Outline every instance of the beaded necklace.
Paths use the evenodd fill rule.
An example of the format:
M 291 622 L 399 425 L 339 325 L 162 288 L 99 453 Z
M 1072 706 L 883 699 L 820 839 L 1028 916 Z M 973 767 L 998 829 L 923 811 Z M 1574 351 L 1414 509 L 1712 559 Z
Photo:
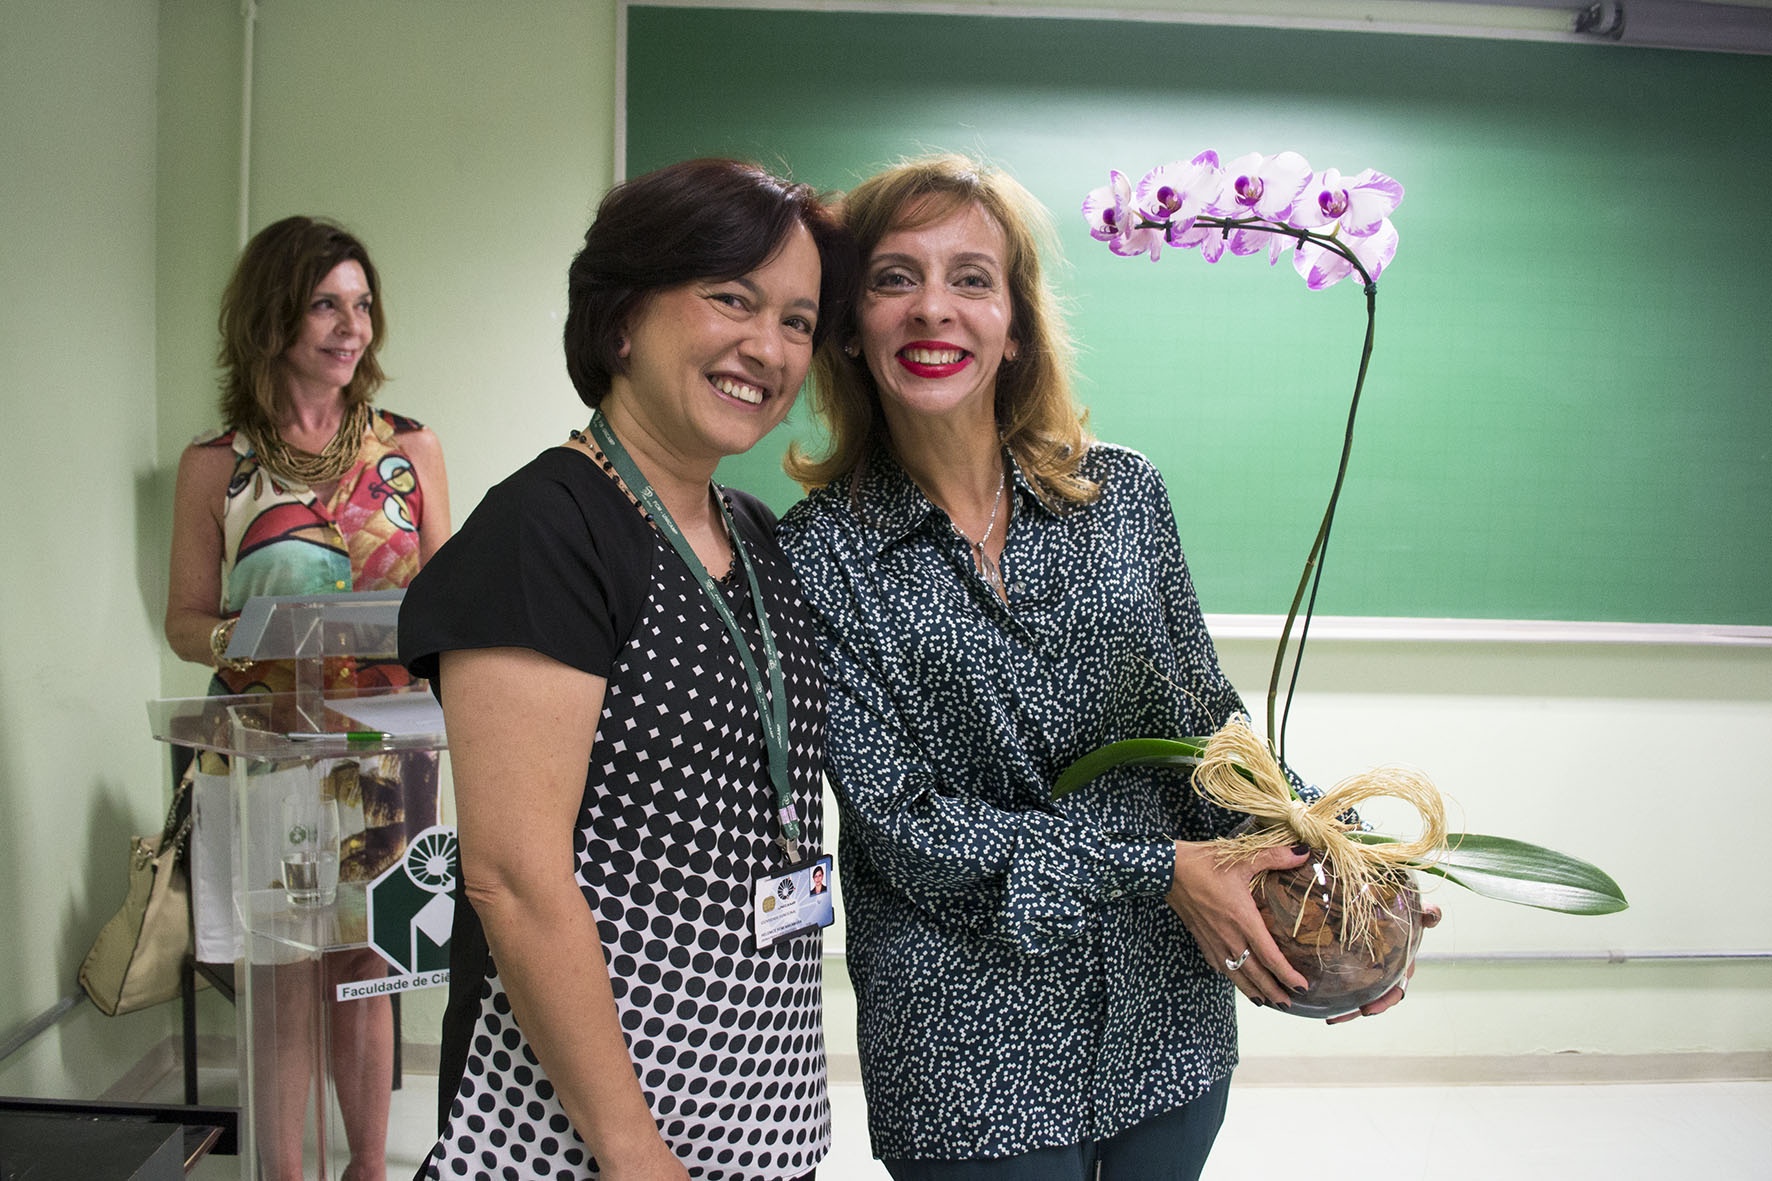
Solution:
M 361 439 L 369 424 L 371 411 L 367 403 L 359 403 L 346 410 L 333 437 L 322 451 L 316 454 L 292 448 L 273 430 L 269 439 L 260 438 L 256 431 L 246 430 L 263 468 L 284 484 L 296 484 L 311 487 L 337 480 L 354 465 L 361 449 Z
M 572 429 L 569 434 L 572 440 L 589 448 L 593 458 L 648 522 L 656 528 L 652 515 L 623 478 L 613 463 L 593 438 L 578 429 Z M 737 549 L 730 528 L 725 528 L 730 552 L 726 571 L 715 580 L 724 585 L 734 581 L 738 572 Z M 725 488 L 714 485 L 726 509 L 722 516 L 723 529 L 731 511 L 732 501 Z

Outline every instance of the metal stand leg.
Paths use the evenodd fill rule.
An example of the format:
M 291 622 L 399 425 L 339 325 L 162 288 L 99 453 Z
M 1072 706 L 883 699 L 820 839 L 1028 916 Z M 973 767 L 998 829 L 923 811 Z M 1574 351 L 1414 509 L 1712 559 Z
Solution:
M 393 1030 L 393 1066 L 391 1089 L 397 1091 L 402 1088 L 402 1047 L 403 1043 L 401 1019 L 401 994 L 395 993 L 390 996 Z
M 182 1057 L 185 1104 L 195 1106 L 198 1101 L 196 991 L 195 960 L 187 955 L 180 965 L 180 985 L 182 1028 Z

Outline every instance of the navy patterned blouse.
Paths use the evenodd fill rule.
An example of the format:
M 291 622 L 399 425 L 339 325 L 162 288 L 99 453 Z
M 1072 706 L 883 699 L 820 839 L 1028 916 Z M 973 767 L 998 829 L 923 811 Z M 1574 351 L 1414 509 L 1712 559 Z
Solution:
M 1184 775 L 1150 768 L 1125 768 L 1053 804 L 1048 789 L 1064 766 L 1100 745 L 1128 737 L 1208 735 L 1243 705 L 1217 664 L 1183 557 L 1165 485 L 1148 460 L 1125 448 L 1095 444 L 1081 470 L 1102 489 L 1096 504 L 1053 512 L 1013 466 L 1002 601 L 974 569 L 966 542 L 889 455 L 877 454 L 854 480 L 817 491 L 783 519 L 779 535 L 816 617 L 829 692 L 828 769 L 842 812 L 840 863 L 849 967 L 859 1002 L 859 1045 L 874 1153 L 887 1158 L 995 1158 L 1110 1136 L 1192 1099 L 1236 1065 L 1233 988 L 1209 966 L 1163 897 L 1173 880 L 1173 838 L 1200 840 L 1226 834 L 1241 817 L 1201 802 Z

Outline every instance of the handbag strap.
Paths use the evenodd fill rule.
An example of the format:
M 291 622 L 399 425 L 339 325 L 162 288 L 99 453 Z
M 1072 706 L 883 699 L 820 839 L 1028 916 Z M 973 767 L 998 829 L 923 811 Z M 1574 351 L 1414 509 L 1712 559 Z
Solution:
M 176 782 L 168 812 L 163 825 L 160 846 L 161 850 L 172 847 L 181 861 L 184 855 L 186 842 L 193 824 L 192 803 L 192 785 L 195 768 L 195 759 Z

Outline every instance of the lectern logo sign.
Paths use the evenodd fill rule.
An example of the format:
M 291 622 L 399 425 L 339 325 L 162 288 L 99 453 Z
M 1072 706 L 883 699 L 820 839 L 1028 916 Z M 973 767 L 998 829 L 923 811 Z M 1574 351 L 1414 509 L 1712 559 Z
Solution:
M 449 959 L 449 940 L 454 914 L 453 892 L 459 871 L 459 855 L 455 828 L 447 826 L 432 826 L 411 839 L 404 857 L 377 877 L 366 889 L 366 916 L 369 945 L 404 975 L 447 971 Z

